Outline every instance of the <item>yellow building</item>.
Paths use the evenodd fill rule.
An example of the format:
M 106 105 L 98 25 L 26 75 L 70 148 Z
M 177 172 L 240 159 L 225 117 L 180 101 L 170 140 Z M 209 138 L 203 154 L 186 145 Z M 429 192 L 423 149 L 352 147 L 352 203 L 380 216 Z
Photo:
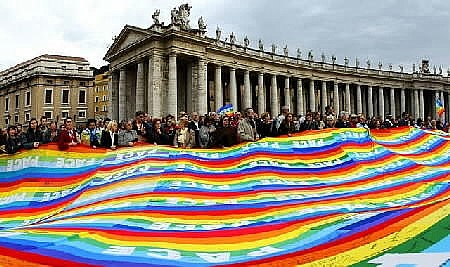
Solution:
M 20 123 L 25 124 L 33 117 L 38 119 L 42 116 L 46 116 L 50 120 L 56 120 L 61 123 L 64 118 L 71 116 L 78 123 L 84 123 L 89 118 L 93 118 L 93 87 L 94 81 L 93 72 L 90 68 L 89 63 L 86 59 L 79 57 L 74 57 L 55 55 L 42 55 L 0 72 L 0 127 L 5 127 L 9 125 Z
M 96 75 L 94 82 L 94 115 L 95 119 L 103 119 L 108 117 L 109 103 L 110 99 L 109 98 L 109 83 L 110 79 L 109 71 L 105 73 Z

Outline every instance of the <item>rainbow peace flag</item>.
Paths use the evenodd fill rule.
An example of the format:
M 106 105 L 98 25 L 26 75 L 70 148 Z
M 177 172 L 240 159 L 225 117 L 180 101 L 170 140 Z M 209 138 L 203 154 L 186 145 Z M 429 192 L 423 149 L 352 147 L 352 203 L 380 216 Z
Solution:
M 443 116 L 441 115 L 444 114 L 445 110 L 443 104 L 439 98 L 436 98 L 436 111 L 439 117 Z
M 227 104 L 218 109 L 217 112 L 219 115 L 225 115 L 230 116 L 228 115 L 233 115 L 234 111 L 233 105 L 231 104 Z
M 50 146 L 10 156 L 0 156 L 0 266 L 177 266 L 181 267 L 226 266 L 362 266 L 382 264 L 410 264 L 427 262 L 428 266 L 445 266 L 450 258 L 450 140 L 448 135 L 430 133 L 412 127 L 368 132 L 364 129 L 336 129 L 310 132 L 289 138 L 269 138 L 222 150 L 184 150 L 161 146 L 142 146 L 111 151 L 77 147 L 68 152 L 61 152 Z

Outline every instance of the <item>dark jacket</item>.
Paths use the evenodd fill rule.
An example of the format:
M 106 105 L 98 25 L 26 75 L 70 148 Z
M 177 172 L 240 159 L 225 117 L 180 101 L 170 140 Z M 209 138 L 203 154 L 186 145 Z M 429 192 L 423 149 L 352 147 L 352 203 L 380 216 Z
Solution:
M 11 138 L 7 137 L 5 141 L 5 149 L 6 153 L 10 154 L 14 154 L 15 153 L 22 148 L 22 143 L 20 139 L 21 138 Z
M 37 142 L 42 143 L 43 141 L 43 137 L 42 132 L 38 129 L 37 128 L 34 132 L 33 129 L 29 128 L 27 132 L 24 136 L 23 143 L 23 147 L 27 149 L 31 149 L 34 148 L 34 143 Z
M 217 128 L 216 132 L 216 142 L 217 146 L 222 147 L 230 147 L 236 144 L 237 142 L 237 132 L 236 128 L 230 126 L 228 127 L 223 127 Z
M 269 137 L 274 137 L 278 135 L 277 132 L 277 130 L 275 126 L 275 123 L 273 122 L 266 123 L 265 121 L 260 120 L 257 124 L 258 132 L 260 136 L 260 138 Z
M 284 135 L 288 134 L 292 134 L 296 132 L 295 127 L 294 121 L 289 123 L 288 121 L 284 120 L 281 124 L 279 130 L 279 134 Z
M 155 130 L 157 129 L 153 129 L 150 136 L 149 141 L 150 143 L 155 144 L 155 143 L 159 145 L 169 145 L 169 137 L 168 135 L 164 133 L 163 129 L 161 129 L 161 133 L 159 133 Z
M 114 133 L 113 136 L 114 140 L 111 139 L 111 136 L 109 131 L 104 131 L 106 130 L 102 131 L 101 140 L 100 144 L 102 145 L 100 146 L 107 148 L 111 148 L 113 145 L 117 147 L 118 145 L 118 133 Z

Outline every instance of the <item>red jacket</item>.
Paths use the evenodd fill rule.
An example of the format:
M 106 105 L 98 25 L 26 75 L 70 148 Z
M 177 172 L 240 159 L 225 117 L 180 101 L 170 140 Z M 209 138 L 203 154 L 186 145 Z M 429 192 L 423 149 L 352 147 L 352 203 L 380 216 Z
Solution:
M 61 132 L 59 137 L 58 140 L 58 146 L 60 150 L 65 150 L 69 148 L 69 144 L 72 142 L 74 142 L 78 143 L 77 134 L 76 130 L 74 129 L 70 130 L 65 130 Z

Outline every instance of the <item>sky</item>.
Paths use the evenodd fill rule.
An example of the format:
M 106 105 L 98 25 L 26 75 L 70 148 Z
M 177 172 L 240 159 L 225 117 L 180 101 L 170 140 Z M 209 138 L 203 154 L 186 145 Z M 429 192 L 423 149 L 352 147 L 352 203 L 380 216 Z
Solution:
M 240 0 L 187 0 L 182 1 L 166 0 L 76 0 L 27 0 L 0 0 L 0 70 L 6 69 L 19 63 L 43 54 L 54 54 L 85 57 L 94 68 L 107 64 L 103 58 L 115 35 L 118 35 L 126 24 L 148 29 L 153 22 L 151 16 L 156 9 L 161 9 L 160 21 L 169 24 L 171 9 L 187 2 L 192 6 L 190 20 L 191 27 L 197 28 L 197 19 L 202 16 L 207 25 L 208 36 L 215 37 L 215 30 L 218 25 L 222 31 L 222 40 L 234 32 L 238 42 L 242 43 L 245 36 L 249 38 L 251 47 L 258 48 L 258 39 L 262 39 L 266 50 L 270 50 L 271 43 L 277 44 L 279 54 L 282 54 L 282 48 L 287 45 L 291 56 L 296 56 L 296 51 L 299 47 L 305 56 L 311 49 L 317 61 L 323 52 L 329 60 L 333 54 L 337 57 L 337 62 L 343 65 L 344 57 L 348 57 L 352 66 L 357 57 L 363 67 L 368 58 L 375 69 L 380 61 L 386 70 L 391 63 L 396 71 L 403 64 L 405 72 L 411 72 L 413 63 L 417 64 L 424 58 L 430 59 L 430 65 L 442 66 L 445 75 L 450 65 L 450 0 L 385 0 L 381 1 L 365 0 L 325 0 L 315 1 L 293 0 Z

